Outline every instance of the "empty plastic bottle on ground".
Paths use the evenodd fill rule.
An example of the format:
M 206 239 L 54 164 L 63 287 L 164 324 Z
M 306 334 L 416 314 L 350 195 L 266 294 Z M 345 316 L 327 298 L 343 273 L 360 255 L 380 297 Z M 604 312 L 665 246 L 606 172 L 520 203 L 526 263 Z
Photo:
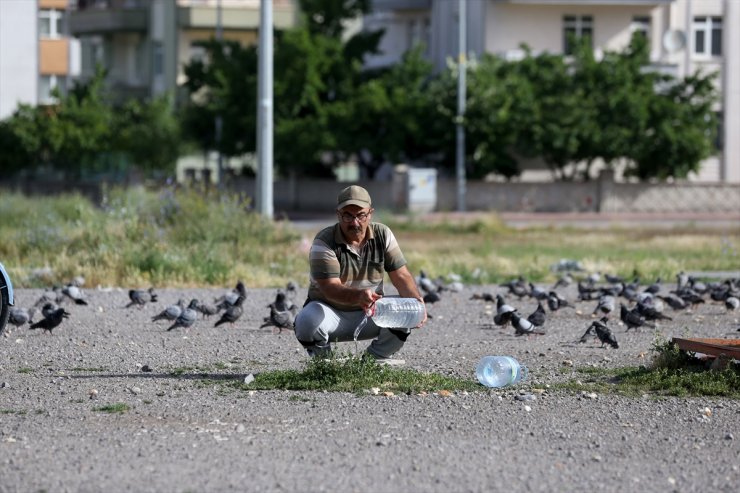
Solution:
M 405 298 L 389 297 L 377 300 L 367 313 L 372 319 L 375 324 L 380 327 L 393 328 L 414 328 L 422 321 L 424 312 L 423 304 L 418 300 L 414 298 Z
M 528 375 L 528 370 L 526 366 L 522 366 L 516 359 L 510 356 L 485 356 L 480 361 L 476 369 L 476 375 L 480 383 L 488 387 L 502 387 L 515 384 L 525 380 Z

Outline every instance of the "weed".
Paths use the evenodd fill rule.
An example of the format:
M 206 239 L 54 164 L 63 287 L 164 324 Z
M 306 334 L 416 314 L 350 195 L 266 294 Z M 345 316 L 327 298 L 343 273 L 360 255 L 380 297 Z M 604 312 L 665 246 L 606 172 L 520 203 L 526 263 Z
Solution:
M 17 370 L 19 374 L 20 373 L 33 373 L 34 371 L 34 369 L 27 367 L 22 367 Z
M 304 371 L 290 370 L 281 370 L 257 373 L 253 382 L 246 385 L 238 382 L 237 387 L 252 390 L 256 389 L 263 390 L 281 389 L 288 390 L 324 390 L 329 391 L 362 393 L 374 387 L 389 391 L 411 394 L 427 391 L 448 390 L 465 390 L 470 391 L 483 390 L 477 382 L 449 377 L 433 373 L 424 373 L 409 369 L 400 369 L 379 365 L 373 358 L 349 356 L 345 358 L 324 359 L 316 358 L 309 360 Z
M 93 408 L 93 411 L 103 412 L 112 414 L 116 413 L 121 414 L 131 409 L 127 404 L 123 403 L 115 403 L 95 408 Z

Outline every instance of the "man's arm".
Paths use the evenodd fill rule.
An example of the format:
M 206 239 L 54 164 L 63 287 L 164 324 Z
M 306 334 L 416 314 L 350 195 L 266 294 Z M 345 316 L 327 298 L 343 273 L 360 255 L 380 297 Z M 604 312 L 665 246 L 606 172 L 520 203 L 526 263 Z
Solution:
M 418 289 L 414 278 L 408 269 L 406 265 L 405 265 L 396 270 L 388 272 L 391 282 L 398 291 L 401 297 L 412 298 L 418 299 L 424 307 L 424 316 L 422 321 L 419 325 L 419 327 L 423 326 L 427 319 L 427 314 L 423 299 Z
M 376 300 L 381 298 L 381 295 L 377 293 L 372 289 L 360 289 L 348 287 L 343 284 L 339 278 L 328 278 L 326 279 L 316 279 L 315 281 L 322 293 L 329 301 L 339 303 L 346 305 L 357 305 L 366 311 Z

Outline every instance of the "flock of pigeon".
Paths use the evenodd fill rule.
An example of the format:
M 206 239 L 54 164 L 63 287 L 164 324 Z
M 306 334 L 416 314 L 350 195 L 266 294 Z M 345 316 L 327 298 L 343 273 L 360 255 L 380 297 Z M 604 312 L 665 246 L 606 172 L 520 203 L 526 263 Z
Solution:
M 9 311 L 8 324 L 19 327 L 29 323 L 29 330 L 42 329 L 50 335 L 71 314 L 61 305 L 65 303 L 73 303 L 77 305 L 88 305 L 82 287 L 85 278 L 77 277 L 62 287 L 55 287 L 43 293 L 39 299 L 29 308 L 14 307 Z M 152 322 L 166 321 L 170 323 L 166 330 L 170 331 L 180 328 L 188 328 L 195 324 L 200 313 L 204 319 L 220 313 L 219 319 L 215 322 L 214 327 L 226 324 L 234 324 L 243 314 L 242 304 L 247 297 L 247 288 L 240 280 L 233 289 L 214 300 L 213 304 L 204 303 L 194 298 L 186 305 L 184 300 L 180 299 L 177 303 L 166 307 L 159 313 L 152 317 Z M 286 288 L 278 290 L 274 301 L 268 305 L 270 311 L 259 328 L 272 327 L 274 333 L 280 333 L 284 330 L 293 330 L 294 320 L 300 308 L 293 302 L 297 292 L 297 284 L 291 281 L 287 283 Z M 129 301 L 125 308 L 136 307 L 140 308 L 147 304 L 158 302 L 158 296 L 153 287 L 148 289 L 132 289 L 128 291 Z M 43 318 L 35 322 L 32 320 L 39 309 Z
M 663 286 L 660 278 L 646 286 L 641 285 L 638 277 L 630 282 L 616 276 L 605 274 L 594 273 L 577 282 L 578 302 L 596 302 L 590 316 L 599 318 L 590 322 L 579 342 L 584 343 L 593 338 L 597 338 L 603 347 L 607 345 L 618 349 L 619 344 L 613 331 L 608 326 L 611 316 L 617 315 L 627 331 L 644 327 L 655 328 L 655 320 L 673 320 L 665 311 L 666 305 L 674 311 L 693 309 L 700 304 L 710 302 L 722 303 L 728 311 L 738 310 L 740 306 L 740 279 L 729 279 L 723 282 L 704 283 L 681 272 L 676 277 L 676 289 L 669 290 Z M 556 290 L 576 282 L 570 274 L 565 274 L 549 289 L 541 289 L 521 276 L 498 286 L 506 289 L 506 294 L 476 293 L 470 299 L 496 303 L 496 312 L 492 319 L 496 326 L 512 325 L 516 336 L 531 335 L 544 335 L 548 309 L 551 314 L 563 308 L 575 309 L 575 302 L 569 301 Z M 433 281 L 422 271 L 416 282 L 424 293 L 425 302 L 433 304 L 441 299 L 441 293 L 447 290 L 458 293 L 462 288 L 459 278 L 452 278 L 452 282 L 447 285 L 441 277 Z M 530 298 L 537 300 L 537 307 L 526 318 L 520 311 L 507 301 L 505 297 L 515 297 L 519 300 Z
M 666 305 L 674 311 L 692 309 L 700 304 L 710 302 L 723 303 L 728 311 L 740 309 L 740 279 L 730 279 L 723 282 L 704 283 L 682 272 L 677 275 L 676 289 L 668 291 L 658 279 L 650 285 L 642 286 L 637 278 L 631 282 L 609 275 L 594 273 L 577 282 L 578 302 L 595 302 L 590 323 L 579 342 L 585 342 L 595 337 L 605 346 L 620 347 L 615 335 L 608 325 L 612 316 L 617 314 L 627 331 L 644 327 L 655 327 L 654 321 L 673 319 L 664 312 Z M 545 325 L 548 314 L 566 308 L 575 309 L 574 302 L 569 301 L 556 290 L 576 282 L 569 274 L 565 274 L 549 289 L 542 289 L 521 277 L 499 285 L 507 292 L 494 295 L 490 293 L 473 294 L 471 299 L 497 303 L 493 321 L 496 326 L 512 325 L 516 336 L 546 334 Z M 201 315 L 204 319 L 216 315 L 220 316 L 214 325 L 233 324 L 243 315 L 243 303 L 248 293 L 243 282 L 239 281 L 236 286 L 209 304 L 192 298 L 188 304 L 182 298 L 175 304 L 166 307 L 152 318 L 152 322 L 168 321 L 167 332 L 193 326 Z M 42 329 L 50 334 L 71 314 L 61 304 L 88 305 L 83 290 L 84 278 L 78 277 L 64 285 L 47 291 L 28 309 L 11 307 L 8 322 L 17 328 L 29 323 L 29 329 Z M 279 289 L 260 328 L 272 327 L 274 334 L 293 329 L 295 318 L 300 308 L 294 302 L 298 287 L 292 280 L 284 289 Z M 424 302 L 429 306 L 441 301 L 444 291 L 460 293 L 465 288 L 459 276 L 450 275 L 447 282 L 441 278 L 431 279 L 423 270 L 415 280 L 424 295 Z M 129 301 L 125 308 L 140 307 L 158 302 L 158 296 L 153 288 L 128 290 Z M 537 299 L 537 308 L 525 317 L 520 311 L 507 301 L 506 297 Z M 41 310 L 42 318 L 34 323 L 33 319 L 37 310 Z

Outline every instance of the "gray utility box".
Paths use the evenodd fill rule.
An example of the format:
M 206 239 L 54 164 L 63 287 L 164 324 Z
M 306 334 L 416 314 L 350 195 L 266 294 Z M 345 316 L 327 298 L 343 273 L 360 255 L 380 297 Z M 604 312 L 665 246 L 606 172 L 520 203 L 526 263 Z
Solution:
M 394 208 L 398 211 L 402 212 L 423 213 L 435 211 L 437 204 L 437 170 L 433 168 L 412 168 L 407 165 L 397 165 L 394 170 L 393 181 L 393 192 Z

